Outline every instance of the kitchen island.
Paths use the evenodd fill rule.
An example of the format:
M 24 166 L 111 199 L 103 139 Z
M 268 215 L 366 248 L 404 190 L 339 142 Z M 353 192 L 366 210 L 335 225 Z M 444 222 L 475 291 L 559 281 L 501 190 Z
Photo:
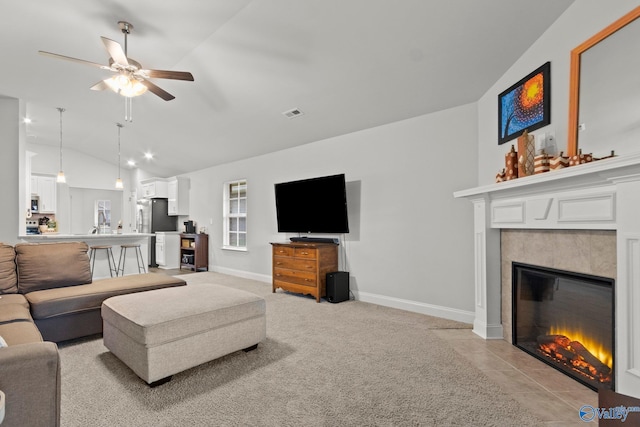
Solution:
M 23 235 L 18 237 L 22 242 L 31 243 L 56 242 L 67 241 L 81 241 L 86 242 L 89 247 L 94 246 L 111 245 L 115 261 L 117 266 L 121 250 L 120 246 L 126 244 L 140 244 L 145 270 L 148 271 L 149 259 L 149 250 L 150 238 L 155 234 L 145 233 L 97 234 L 68 234 L 44 233 L 33 235 Z M 106 251 L 96 251 L 95 268 L 93 275 L 94 279 L 110 277 L 109 266 L 106 256 Z M 126 251 L 125 275 L 138 274 L 136 255 L 135 250 L 130 249 Z

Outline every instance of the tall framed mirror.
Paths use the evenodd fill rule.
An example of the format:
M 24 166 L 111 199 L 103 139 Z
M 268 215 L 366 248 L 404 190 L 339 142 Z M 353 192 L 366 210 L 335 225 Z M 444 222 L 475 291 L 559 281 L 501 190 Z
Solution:
M 640 49 L 637 44 L 640 39 L 640 7 L 637 7 L 581 44 L 571 51 L 568 138 L 567 153 L 572 156 L 580 150 L 585 153 L 592 153 L 596 157 L 608 156 L 613 149 L 618 154 L 628 154 L 640 151 Z

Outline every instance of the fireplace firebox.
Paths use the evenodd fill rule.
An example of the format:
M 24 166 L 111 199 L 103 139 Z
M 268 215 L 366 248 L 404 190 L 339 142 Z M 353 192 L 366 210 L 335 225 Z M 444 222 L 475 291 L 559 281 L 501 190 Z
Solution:
M 513 323 L 512 340 L 514 345 L 596 391 L 602 388 L 614 390 L 614 279 L 512 262 L 513 302 L 512 307 Z

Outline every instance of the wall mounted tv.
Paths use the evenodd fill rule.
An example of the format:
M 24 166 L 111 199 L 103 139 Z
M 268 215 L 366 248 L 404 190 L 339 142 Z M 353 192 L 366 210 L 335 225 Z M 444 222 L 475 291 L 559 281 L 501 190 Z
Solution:
M 346 187 L 344 174 L 341 174 L 275 184 L 275 190 L 277 221 L 278 232 L 315 233 L 349 233 L 347 213 Z

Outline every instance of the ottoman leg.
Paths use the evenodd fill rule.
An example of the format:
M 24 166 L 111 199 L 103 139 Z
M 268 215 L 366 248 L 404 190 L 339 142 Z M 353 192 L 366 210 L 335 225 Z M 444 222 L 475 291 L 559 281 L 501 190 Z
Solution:
M 167 377 L 166 377 L 148 384 L 150 388 L 154 388 L 161 385 L 171 381 L 172 377 L 173 376 L 169 376 Z
M 257 349 L 258 345 L 257 342 L 255 345 L 248 347 L 242 350 L 245 352 L 247 352 Z

